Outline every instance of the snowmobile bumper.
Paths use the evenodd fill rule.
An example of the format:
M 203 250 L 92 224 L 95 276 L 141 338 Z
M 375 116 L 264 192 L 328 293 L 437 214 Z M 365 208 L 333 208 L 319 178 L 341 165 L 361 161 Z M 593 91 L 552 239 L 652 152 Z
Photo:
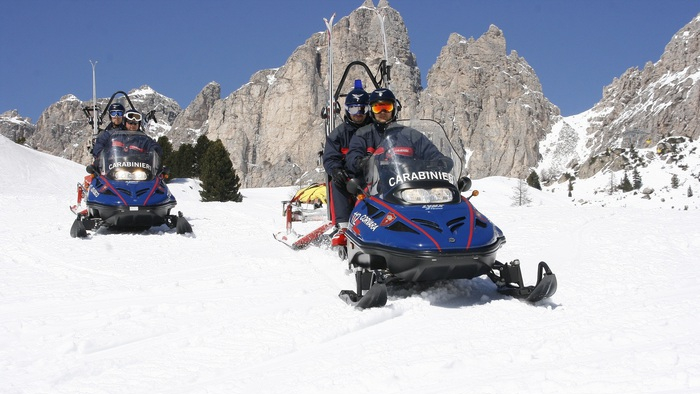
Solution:
M 112 206 L 95 203 L 88 203 L 88 208 L 89 218 L 97 218 L 101 220 L 103 224 L 110 227 L 127 228 L 151 227 L 165 224 L 169 215 L 170 211 L 176 205 L 173 201 L 161 205 L 149 206 Z
M 469 279 L 487 274 L 492 271 L 492 267 L 496 261 L 496 252 L 505 242 L 505 236 L 498 237 L 492 244 L 467 250 L 436 251 L 404 250 L 393 249 L 384 246 L 364 245 L 360 244 L 356 238 L 348 235 L 348 251 L 350 265 L 370 269 L 386 269 L 388 273 L 401 279 L 412 282 L 433 281 L 453 279 Z M 353 248 L 359 248 L 360 252 L 352 252 Z

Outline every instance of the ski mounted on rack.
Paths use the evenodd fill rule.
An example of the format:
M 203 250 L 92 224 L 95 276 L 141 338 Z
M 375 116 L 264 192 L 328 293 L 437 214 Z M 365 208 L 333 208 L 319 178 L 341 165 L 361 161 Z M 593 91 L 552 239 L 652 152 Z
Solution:
M 391 77 L 391 69 L 386 58 L 386 43 L 385 47 L 385 59 L 381 61 L 374 75 L 366 63 L 359 61 L 353 61 L 347 65 L 337 86 L 333 87 L 333 71 L 332 30 L 334 15 L 329 19 L 324 18 L 328 40 L 328 104 L 322 108 L 320 116 L 324 121 L 325 137 L 328 137 L 335 127 L 336 123 L 336 117 L 341 117 L 341 106 L 338 99 L 345 96 L 345 85 L 349 75 L 353 69 L 359 69 L 364 73 L 374 89 L 390 86 Z M 305 189 L 301 189 L 294 198 L 288 201 L 283 201 L 284 206 L 283 213 L 286 219 L 285 231 L 273 234 L 274 238 L 295 250 L 303 249 L 313 244 L 320 244 L 331 238 L 336 229 L 331 217 L 330 208 L 325 202 L 325 222 L 313 230 L 303 235 L 297 234 L 292 227 L 292 222 L 307 222 L 312 215 L 315 219 L 321 215 L 304 208 L 297 197 Z M 327 185 L 330 179 L 327 174 L 322 184 L 327 196 L 328 192 Z M 321 163 L 319 170 L 325 172 Z M 382 34 L 384 29 L 382 19 Z

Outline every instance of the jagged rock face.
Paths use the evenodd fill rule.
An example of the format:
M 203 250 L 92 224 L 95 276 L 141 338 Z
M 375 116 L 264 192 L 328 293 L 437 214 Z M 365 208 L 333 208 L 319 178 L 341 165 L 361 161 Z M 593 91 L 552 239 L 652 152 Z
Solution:
M 73 95 L 68 94 L 47 108 L 41 115 L 36 125 L 36 130 L 26 142 L 38 150 L 85 164 L 92 162 L 88 147 L 93 135 L 93 129 L 83 111 L 84 107 L 93 105 L 92 99 L 84 102 Z M 127 93 L 132 103 L 136 109 L 144 113 L 154 109 L 158 125 L 152 123 L 148 133 L 155 138 L 167 132 L 172 122 L 182 110 L 175 101 L 156 92 L 146 85 Z M 100 108 L 104 109 L 110 98 L 99 98 L 96 103 Z M 114 100 L 120 102 L 128 109 L 129 105 L 121 94 Z M 105 116 L 103 127 L 109 122 L 108 114 Z
M 172 127 L 168 133 L 168 138 L 173 142 L 173 146 L 176 150 L 180 144 L 185 143 L 195 144 L 197 139 L 202 133 L 202 129 L 208 120 L 209 112 L 217 101 L 221 99 L 221 88 L 219 84 L 215 82 L 211 82 L 205 86 L 188 107 L 178 115 L 172 123 Z
M 16 110 L 11 110 L 1 114 L 0 115 L 0 134 L 14 141 L 24 138 L 25 140 L 30 138 L 34 133 L 37 127 L 32 123 L 30 118 L 21 117 Z
M 157 123 L 163 126 L 171 126 L 175 120 L 182 111 L 182 109 L 176 101 L 157 92 L 147 85 L 144 85 L 137 89 L 132 90 L 127 93 L 134 107 L 145 115 L 149 111 L 154 110 L 157 121 Z M 129 106 L 125 106 L 128 110 Z
M 84 104 L 75 95 L 65 95 L 57 102 L 48 107 L 40 116 L 37 122 L 36 131 L 32 137 L 27 140 L 28 144 L 41 151 L 82 163 L 86 163 L 87 151 L 87 143 L 93 134 L 87 123 L 86 117 L 83 111 Z
M 552 179 L 573 168 L 579 177 L 589 176 L 604 168 L 601 159 L 608 150 L 633 145 L 640 148 L 657 142 L 667 135 L 682 135 L 697 139 L 700 135 L 698 116 L 700 88 L 696 82 L 700 77 L 700 18 L 696 18 L 676 34 L 657 63 L 648 63 L 643 70 L 630 69 L 603 90 L 603 98 L 594 108 L 573 118 L 561 118 L 558 109 L 543 96 L 540 82 L 527 62 L 514 51 L 507 55 L 504 34 L 494 25 L 478 40 L 453 33 L 427 76 L 427 88 L 422 90 L 416 59 L 410 51 L 408 32 L 399 13 L 383 0 L 375 7 L 372 0 L 365 0 L 364 5 L 334 23 L 332 39 L 334 75 L 330 94 L 334 94 L 347 65 L 355 60 L 365 62 L 374 75 L 385 56 L 379 14 L 384 16 L 393 91 L 403 104 L 402 118 L 423 117 L 436 119 L 444 125 L 454 145 L 467 159 L 467 171 L 475 178 L 497 175 L 523 178 L 538 163 L 539 155 L 560 154 L 562 161 L 550 161 Z M 244 187 L 280 186 L 290 184 L 319 164 L 318 154 L 325 139 L 325 128 L 319 112 L 328 104 L 328 38 L 325 31 L 313 35 L 295 50 L 282 67 L 256 72 L 247 84 L 222 100 L 218 83 L 209 83 L 184 111 L 172 100 L 145 86 L 130 92 L 134 105 L 144 112 L 155 108 L 159 124 L 150 127 L 152 137 L 167 135 L 175 147 L 185 142 L 193 143 L 201 134 L 224 142 Z M 49 107 L 41 116 L 32 134 L 30 126 L 25 133 L 29 144 L 43 151 L 81 162 L 88 159 L 86 147 L 92 133 L 81 108 L 89 104 L 69 95 Z M 341 90 L 340 106 L 355 79 L 361 79 L 370 93 L 374 88 L 365 72 L 356 66 L 349 73 Z M 5 136 L 18 129 L 0 117 L 0 129 Z M 586 134 L 577 133 L 579 123 L 590 124 Z M 99 99 L 98 104 L 105 107 L 107 99 Z
M 687 136 L 696 139 L 700 136 L 700 120 L 697 113 L 700 103 L 700 57 L 700 14 L 675 34 L 667 46 L 660 60 L 654 64 L 648 62 L 642 70 L 631 68 L 603 89 L 603 98 L 589 112 L 588 145 L 594 157 L 611 148 L 644 148 L 654 145 L 666 136 L 673 135 Z M 586 177 L 595 174 L 595 168 L 588 168 L 588 160 L 584 162 L 579 170 L 579 177 Z
M 539 141 L 544 138 L 559 114 L 559 110 L 544 97 L 539 80 L 527 62 L 514 51 L 506 56 L 506 42 L 502 32 L 493 24 L 484 35 L 476 40 L 453 33 L 428 74 L 427 80 L 428 88 L 421 93 L 420 116 L 437 120 L 442 123 L 456 148 L 465 154 L 467 170 L 474 179 L 494 175 L 510 176 L 522 178 L 527 176 L 530 168 L 535 167 L 539 159 Z
M 328 101 L 328 62 L 327 58 L 328 38 L 325 32 L 315 34 L 294 51 L 286 63 L 280 68 L 260 71 L 253 76 L 247 84 L 223 100 L 216 102 L 209 112 L 209 123 L 203 128 L 211 140 L 221 139 L 230 154 L 244 187 L 289 185 L 303 173 L 311 170 L 318 165 L 318 154 L 325 140 L 325 128 L 319 113 Z M 374 5 L 369 0 L 350 15 L 341 19 L 333 26 L 332 38 L 334 75 L 333 90 L 338 86 L 346 65 L 354 61 L 364 61 L 374 74 L 385 55 L 380 24 Z M 414 109 L 420 87 L 420 74 L 413 55 L 410 51 L 407 31 L 399 14 L 383 1 L 378 9 L 386 18 L 385 26 L 394 83 L 392 88 L 409 112 Z M 347 77 L 341 91 L 343 95 L 352 89 L 354 79 L 362 79 L 368 91 L 375 90 L 369 79 L 358 67 L 354 67 Z M 340 98 L 341 107 L 345 101 Z

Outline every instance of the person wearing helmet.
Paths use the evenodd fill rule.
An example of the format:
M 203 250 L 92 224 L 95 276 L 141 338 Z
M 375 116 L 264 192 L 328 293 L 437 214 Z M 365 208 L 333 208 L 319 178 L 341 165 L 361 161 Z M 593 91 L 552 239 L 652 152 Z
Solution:
M 108 111 L 110 118 L 110 122 L 104 130 L 121 129 L 125 129 L 125 125 L 123 120 L 123 116 L 125 112 L 125 109 L 123 105 L 119 103 L 113 103 L 108 107 Z
M 145 134 L 141 126 L 144 119 L 143 115 L 138 110 L 131 109 L 122 114 L 122 118 L 125 119 L 125 129 L 111 129 L 103 131 L 98 137 L 93 148 L 93 155 L 96 161 L 100 154 L 103 150 L 112 146 L 115 139 L 119 140 L 119 135 L 124 135 L 124 131 L 131 132 L 137 132 Z M 148 139 L 150 141 L 147 147 L 139 147 L 147 150 L 152 148 L 162 156 L 162 149 L 158 143 L 150 138 Z
M 157 152 L 161 157 L 163 153 L 162 149 L 158 143 L 150 137 L 146 138 L 139 138 L 140 143 L 136 145 L 130 145 L 127 142 L 132 140 L 131 136 L 135 133 L 146 135 L 142 128 L 144 117 L 138 110 L 127 110 L 124 116 L 126 123 L 126 130 L 121 132 L 113 133 L 110 142 L 112 146 L 116 145 L 126 147 L 128 145 L 129 149 L 147 152 L 153 150 Z
M 126 129 L 124 121 L 125 107 L 120 103 L 111 103 L 108 108 L 108 113 L 110 118 L 110 122 L 104 130 L 101 130 L 96 138 L 93 136 L 92 146 L 89 151 L 93 154 L 93 164 L 96 165 L 96 159 L 104 148 L 109 139 L 113 131 Z M 86 192 L 94 176 L 95 175 L 89 174 L 84 177 L 82 188 L 78 193 L 78 204 L 70 208 L 75 212 L 83 214 L 87 214 L 87 208 L 83 200 L 83 194 Z
M 338 246 L 345 245 L 344 231 L 349 220 L 350 213 L 354 205 L 354 197 L 346 189 L 346 181 L 353 176 L 352 172 L 347 170 L 345 157 L 348 150 L 350 141 L 357 129 L 369 123 L 369 119 L 367 115 L 369 96 L 367 92 L 363 89 L 361 80 L 355 80 L 354 87 L 347 95 L 345 99 L 343 123 L 338 126 L 327 136 L 323 154 L 323 165 L 332 182 L 328 182 L 329 196 L 329 205 L 332 222 L 337 226 L 337 230 L 332 240 L 332 246 Z
M 380 88 L 371 93 L 369 97 L 370 116 L 372 123 L 359 129 L 351 140 L 346 159 L 348 168 L 362 180 L 366 172 L 366 164 L 372 155 L 380 152 L 379 148 L 383 141 L 391 141 L 391 145 L 381 150 L 386 154 L 394 154 L 412 157 L 423 160 L 442 160 L 444 167 L 449 171 L 453 165 L 453 161 L 442 154 L 436 146 L 421 132 L 413 128 L 396 123 L 398 113 L 401 109 L 401 104 L 390 89 Z
M 123 115 L 126 120 L 126 130 L 131 131 L 142 131 L 141 127 L 143 118 L 142 114 L 138 111 L 134 110 L 129 110 Z

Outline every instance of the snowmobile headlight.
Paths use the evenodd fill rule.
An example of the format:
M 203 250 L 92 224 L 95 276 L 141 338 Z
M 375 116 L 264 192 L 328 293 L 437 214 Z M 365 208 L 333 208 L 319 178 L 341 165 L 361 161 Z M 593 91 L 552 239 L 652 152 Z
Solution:
M 138 169 L 130 171 L 128 170 L 120 169 L 114 172 L 114 180 L 125 181 L 135 180 L 139 181 L 146 180 L 148 176 L 144 170 Z
M 453 201 L 453 196 L 452 191 L 448 188 L 434 188 L 430 189 L 407 189 L 399 191 L 399 197 L 406 202 L 412 204 L 432 204 L 447 203 Z
M 139 169 L 132 171 L 132 180 L 142 181 L 147 179 L 147 173 L 143 170 Z

